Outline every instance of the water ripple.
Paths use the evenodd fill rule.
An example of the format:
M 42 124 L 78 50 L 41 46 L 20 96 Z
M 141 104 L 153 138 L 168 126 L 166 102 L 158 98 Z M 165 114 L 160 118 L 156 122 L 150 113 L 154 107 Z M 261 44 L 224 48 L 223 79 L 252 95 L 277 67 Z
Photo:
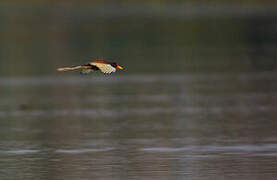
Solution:
M 266 153 L 263 151 L 269 152 L 276 151 L 277 149 L 277 144 L 256 145 L 250 145 L 240 144 L 242 145 L 226 146 L 218 146 L 214 145 L 200 146 L 188 146 L 175 148 L 171 147 L 158 147 L 152 148 L 154 147 L 148 148 L 141 148 L 140 151 L 151 152 L 163 152 L 167 153 L 174 152 L 183 152 L 190 151 L 194 153 L 215 152 L 242 152 L 240 153 L 247 152 L 261 152 Z
M 212 114 L 229 113 L 252 114 L 264 112 L 272 112 L 277 111 L 277 107 L 270 105 L 258 105 L 254 106 L 231 106 L 227 107 L 223 106 L 201 107 L 190 107 L 188 106 L 176 108 L 177 107 L 164 107 L 142 108 L 125 108 L 127 107 L 114 109 L 113 110 L 102 108 L 104 109 L 71 109 L 49 110 L 36 110 L 26 111 L 22 110 L 10 111 L 0 111 L 0 117 L 14 117 L 31 116 L 35 117 L 39 116 L 50 117 L 71 116 L 94 117 L 107 117 L 111 118 L 115 117 L 131 115 L 147 116 L 151 115 L 172 114 L 197 114 L 210 113 Z
M 59 149 L 54 152 L 58 153 L 71 154 L 79 154 L 84 153 L 99 152 L 105 152 L 113 150 L 115 148 L 103 148 L 101 149 Z
M 17 150 L 8 150 L 4 151 L 6 150 L 2 150 L 1 149 L 0 154 L 10 154 L 19 155 L 32 154 L 40 152 L 40 150 L 32 150 L 24 149 L 21 149 Z

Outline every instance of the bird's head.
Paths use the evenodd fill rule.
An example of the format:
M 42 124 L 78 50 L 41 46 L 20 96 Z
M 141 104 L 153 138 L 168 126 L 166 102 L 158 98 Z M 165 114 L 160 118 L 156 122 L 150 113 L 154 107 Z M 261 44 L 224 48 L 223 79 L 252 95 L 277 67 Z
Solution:
M 123 67 L 114 62 L 113 63 L 112 61 L 111 66 L 113 66 L 114 68 L 121 69 L 122 71 Z

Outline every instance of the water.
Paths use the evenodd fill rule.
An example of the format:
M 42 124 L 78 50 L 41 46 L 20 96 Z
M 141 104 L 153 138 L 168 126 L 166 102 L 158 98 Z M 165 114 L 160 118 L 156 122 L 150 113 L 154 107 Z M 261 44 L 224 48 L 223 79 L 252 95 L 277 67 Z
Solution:
M 76 4 L 67 2 L 49 4 L 45 3 L 0 3 L 0 38 L 0 179 L 63 179 L 67 180 L 90 179 L 264 179 L 276 179 L 277 171 L 277 123 L 276 118 L 277 102 L 276 49 L 277 45 L 276 6 L 269 4 L 224 4 L 218 3 L 212 4 L 145 3 L 126 4 L 122 2 L 118 4 L 108 3 Z M 82 64 L 99 57 L 116 61 L 126 69 L 109 76 L 96 73 L 89 75 L 81 75 L 77 72 L 61 73 L 56 71 L 57 67 Z
M 276 175 L 277 150 L 276 115 L 276 73 L 215 73 L 213 74 L 156 74 L 142 75 L 138 74 L 130 75 L 119 74 L 107 77 L 97 76 L 58 76 L 11 78 L 1 78 L 1 109 L 0 113 L 1 123 L 0 139 L 1 143 L 0 158 L 1 179 L 88 179 L 127 179 L 131 178 L 194 179 L 273 179 Z

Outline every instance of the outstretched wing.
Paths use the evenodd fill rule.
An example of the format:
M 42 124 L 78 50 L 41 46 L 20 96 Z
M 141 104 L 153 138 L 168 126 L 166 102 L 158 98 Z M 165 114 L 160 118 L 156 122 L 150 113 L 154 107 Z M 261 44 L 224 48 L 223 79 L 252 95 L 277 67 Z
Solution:
M 90 64 L 97 67 L 97 69 L 98 67 L 100 71 L 105 74 L 110 74 L 116 71 L 116 68 L 115 68 L 109 64 L 102 63 L 92 62 Z

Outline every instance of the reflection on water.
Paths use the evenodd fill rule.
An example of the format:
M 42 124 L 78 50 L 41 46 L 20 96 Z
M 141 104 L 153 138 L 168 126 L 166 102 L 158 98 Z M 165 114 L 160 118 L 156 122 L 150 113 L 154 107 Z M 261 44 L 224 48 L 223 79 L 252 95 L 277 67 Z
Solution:
M 1 78 L 0 127 L 0 166 L 1 178 L 8 179 L 20 178 L 45 179 L 62 179 L 103 178 L 124 179 L 141 177 L 171 179 L 177 178 L 214 179 L 251 179 L 259 178 L 273 179 L 276 175 L 277 146 L 276 121 L 276 73 L 254 73 L 247 73 L 178 74 L 118 75 L 108 77 L 96 76 L 61 76 L 14 78 Z

